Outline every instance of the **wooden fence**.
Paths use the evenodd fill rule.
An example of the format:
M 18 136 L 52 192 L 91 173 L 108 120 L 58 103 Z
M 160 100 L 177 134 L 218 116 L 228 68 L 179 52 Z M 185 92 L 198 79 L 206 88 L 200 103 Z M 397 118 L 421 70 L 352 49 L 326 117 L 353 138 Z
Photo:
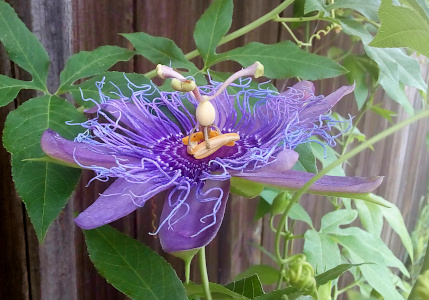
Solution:
M 127 299 L 98 275 L 88 258 L 82 232 L 73 224 L 73 211 L 83 211 L 108 185 L 97 181 L 85 187 L 92 174 L 84 171 L 80 184 L 69 203 L 60 216 L 51 226 L 43 245 L 39 244 L 24 208 L 14 189 L 10 169 L 10 155 L 1 147 L 0 154 L 1 183 L 0 188 L 0 295 L 6 299 L 22 300 L 79 299 Z M 186 53 L 195 49 L 192 34 L 195 23 L 210 2 L 206 0 L 171 1 L 163 0 L 8 0 L 28 27 L 36 34 L 48 51 L 52 61 L 49 78 L 49 87 L 52 92 L 58 85 L 59 74 L 70 54 L 83 50 L 91 50 L 106 44 L 117 45 L 130 48 L 130 44 L 118 34 L 141 31 L 173 39 Z M 376 145 L 374 151 L 368 150 L 354 159 L 348 169 L 348 175 L 386 175 L 385 181 L 377 193 L 399 206 L 405 218 L 407 226 L 412 230 L 418 209 L 419 200 L 425 195 L 428 178 L 428 156 L 426 149 L 425 133 L 429 128 L 429 119 L 410 126 Z M 229 281 L 233 276 L 251 264 L 269 261 L 251 244 L 262 242 L 268 249 L 272 248 L 273 236 L 265 221 L 252 222 L 258 199 L 248 200 L 231 196 L 223 224 L 218 235 L 207 249 L 210 280 L 222 283 Z M 152 230 L 152 211 L 158 214 L 163 200 L 156 196 L 141 210 L 114 223 L 116 227 L 157 250 L 161 250 L 157 238 L 146 234 Z M 274 8 L 281 1 L 234 0 L 234 20 L 231 30 L 236 30 Z M 221 47 L 221 51 L 253 41 L 272 43 L 289 38 L 276 23 L 267 23 L 260 28 Z M 301 200 L 317 225 L 320 217 L 330 209 L 330 204 L 320 199 L 307 196 Z M 28 75 L 7 59 L 4 49 L 0 45 L 0 73 L 17 78 L 29 80 Z M 389 126 L 387 121 L 369 113 L 363 121 L 361 129 L 367 136 L 371 136 Z M 144 73 L 155 67 L 139 56 L 130 61 L 118 64 L 115 69 L 120 71 Z M 14 110 L 18 104 L 35 95 L 25 91 L 20 93 L 16 101 L 0 109 L 0 125 L 1 131 L 8 112 Z M 403 256 L 404 252 L 399 240 L 390 230 L 384 230 L 385 240 L 397 255 Z M 342 79 L 320 81 L 316 85 L 318 91 L 326 93 L 346 82 Z M 376 97 L 388 109 L 399 111 L 397 121 L 406 118 L 406 114 L 380 92 Z M 354 101 L 350 97 L 339 105 L 338 111 L 344 115 L 357 113 Z M 166 258 L 175 267 L 179 275 L 183 277 L 183 263 L 167 254 Z M 417 92 L 408 90 L 409 99 L 418 107 L 420 102 Z M 218 69 L 232 71 L 238 68 L 237 64 L 223 63 Z M 347 38 L 339 38 L 331 43 L 341 47 L 348 42 Z M 330 41 L 333 36 L 328 36 L 324 41 Z M 429 73 L 425 67 L 425 79 Z M 282 82 L 277 82 L 278 87 L 282 87 Z

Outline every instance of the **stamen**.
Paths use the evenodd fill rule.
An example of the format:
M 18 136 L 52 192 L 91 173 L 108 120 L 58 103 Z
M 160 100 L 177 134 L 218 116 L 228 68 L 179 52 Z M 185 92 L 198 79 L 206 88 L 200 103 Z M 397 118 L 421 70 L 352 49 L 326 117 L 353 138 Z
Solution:
M 219 88 L 214 95 L 210 96 L 203 96 L 204 101 L 205 100 L 209 100 L 213 99 L 219 95 L 232 83 L 237 79 L 241 77 L 250 76 L 254 76 L 252 77 L 257 78 L 263 76 L 264 72 L 264 67 L 260 62 L 256 61 L 255 63 L 250 66 L 235 73 L 228 78 Z

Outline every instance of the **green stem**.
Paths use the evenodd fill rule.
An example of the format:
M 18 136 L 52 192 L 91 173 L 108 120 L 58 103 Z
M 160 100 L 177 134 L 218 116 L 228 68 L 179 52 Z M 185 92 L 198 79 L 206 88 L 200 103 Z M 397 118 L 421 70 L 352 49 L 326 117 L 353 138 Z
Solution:
M 300 198 L 311 186 L 315 182 L 339 165 L 348 160 L 369 147 L 406 126 L 419 120 L 426 117 L 429 117 L 429 108 L 423 111 L 399 123 L 398 123 L 382 132 L 369 139 L 365 142 L 359 145 L 342 156 L 322 170 L 311 179 L 300 189 L 295 193 L 288 206 L 284 212 L 278 225 L 275 240 L 275 244 L 276 254 L 278 259 L 280 263 L 285 262 L 280 252 L 280 242 L 281 232 L 287 218 L 287 214 L 292 205 L 297 202 Z
M 205 294 L 207 300 L 212 300 L 212 298 L 210 290 L 208 277 L 206 263 L 205 251 L 205 247 L 202 247 L 199 252 L 199 265 L 200 269 L 201 279 Z
M 286 0 L 279 5 L 271 11 L 254 21 L 236 31 L 232 32 L 232 33 L 225 36 L 219 42 L 218 46 L 224 44 L 241 36 L 255 29 L 265 23 L 271 20 L 274 18 L 291 4 L 295 1 L 293 0 Z M 185 55 L 185 58 L 188 60 L 198 56 L 199 54 L 198 50 L 193 50 Z M 149 78 L 156 77 L 156 70 L 153 70 L 143 75 Z
M 335 21 L 331 18 L 329 18 L 323 17 L 323 13 L 319 13 L 318 15 L 310 17 L 305 17 L 289 18 L 285 18 L 277 17 L 273 19 L 273 21 L 278 22 L 287 22 L 291 23 L 296 22 L 305 22 L 319 20 L 327 21 L 331 22 Z

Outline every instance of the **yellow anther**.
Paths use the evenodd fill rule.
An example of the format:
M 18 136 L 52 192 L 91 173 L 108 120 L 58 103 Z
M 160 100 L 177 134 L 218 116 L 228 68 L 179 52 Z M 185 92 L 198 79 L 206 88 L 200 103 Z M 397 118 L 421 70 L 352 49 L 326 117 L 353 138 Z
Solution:
M 196 84 L 194 81 L 190 80 L 184 80 L 182 81 L 176 78 L 173 78 L 170 84 L 172 88 L 176 90 L 177 91 L 185 92 L 189 92 L 195 90 L 196 88 Z
M 163 70 L 162 72 L 163 65 L 159 64 L 156 66 L 156 70 L 158 77 L 159 77 L 163 79 L 165 79 L 165 77 L 163 75 Z
M 254 78 L 258 78 L 264 75 L 264 66 L 258 61 L 257 61 L 253 64 L 256 65 L 256 69 L 254 74 Z
M 240 136 L 236 133 L 228 133 L 226 134 L 222 134 L 209 139 L 210 145 L 210 149 L 207 149 L 206 145 L 205 143 L 201 143 L 190 151 L 193 156 L 197 159 L 202 159 L 207 157 L 215 152 L 223 146 L 231 145 L 240 139 Z

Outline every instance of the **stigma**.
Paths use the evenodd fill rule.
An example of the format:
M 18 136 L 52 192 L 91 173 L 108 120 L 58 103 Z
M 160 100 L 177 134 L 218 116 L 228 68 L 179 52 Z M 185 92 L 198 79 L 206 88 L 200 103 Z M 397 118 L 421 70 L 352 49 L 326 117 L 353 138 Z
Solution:
M 259 62 L 255 62 L 254 64 L 231 75 L 217 90 L 213 95 L 201 95 L 197 86 L 194 81 L 187 79 L 182 75 L 171 68 L 163 65 L 158 65 L 156 69 L 158 76 L 164 79 L 168 78 L 172 78 L 171 87 L 177 91 L 186 92 L 188 93 L 199 102 L 196 111 L 196 116 L 197 125 L 191 130 L 190 134 L 182 139 L 183 144 L 187 146 L 187 153 L 197 159 L 202 159 L 211 155 L 224 146 L 234 146 L 236 141 L 240 140 L 240 136 L 236 133 L 229 133 L 223 134 L 214 122 L 216 118 L 216 109 L 210 101 L 221 94 L 233 81 L 241 77 L 250 76 L 257 78 L 263 75 L 264 71 L 263 65 Z

